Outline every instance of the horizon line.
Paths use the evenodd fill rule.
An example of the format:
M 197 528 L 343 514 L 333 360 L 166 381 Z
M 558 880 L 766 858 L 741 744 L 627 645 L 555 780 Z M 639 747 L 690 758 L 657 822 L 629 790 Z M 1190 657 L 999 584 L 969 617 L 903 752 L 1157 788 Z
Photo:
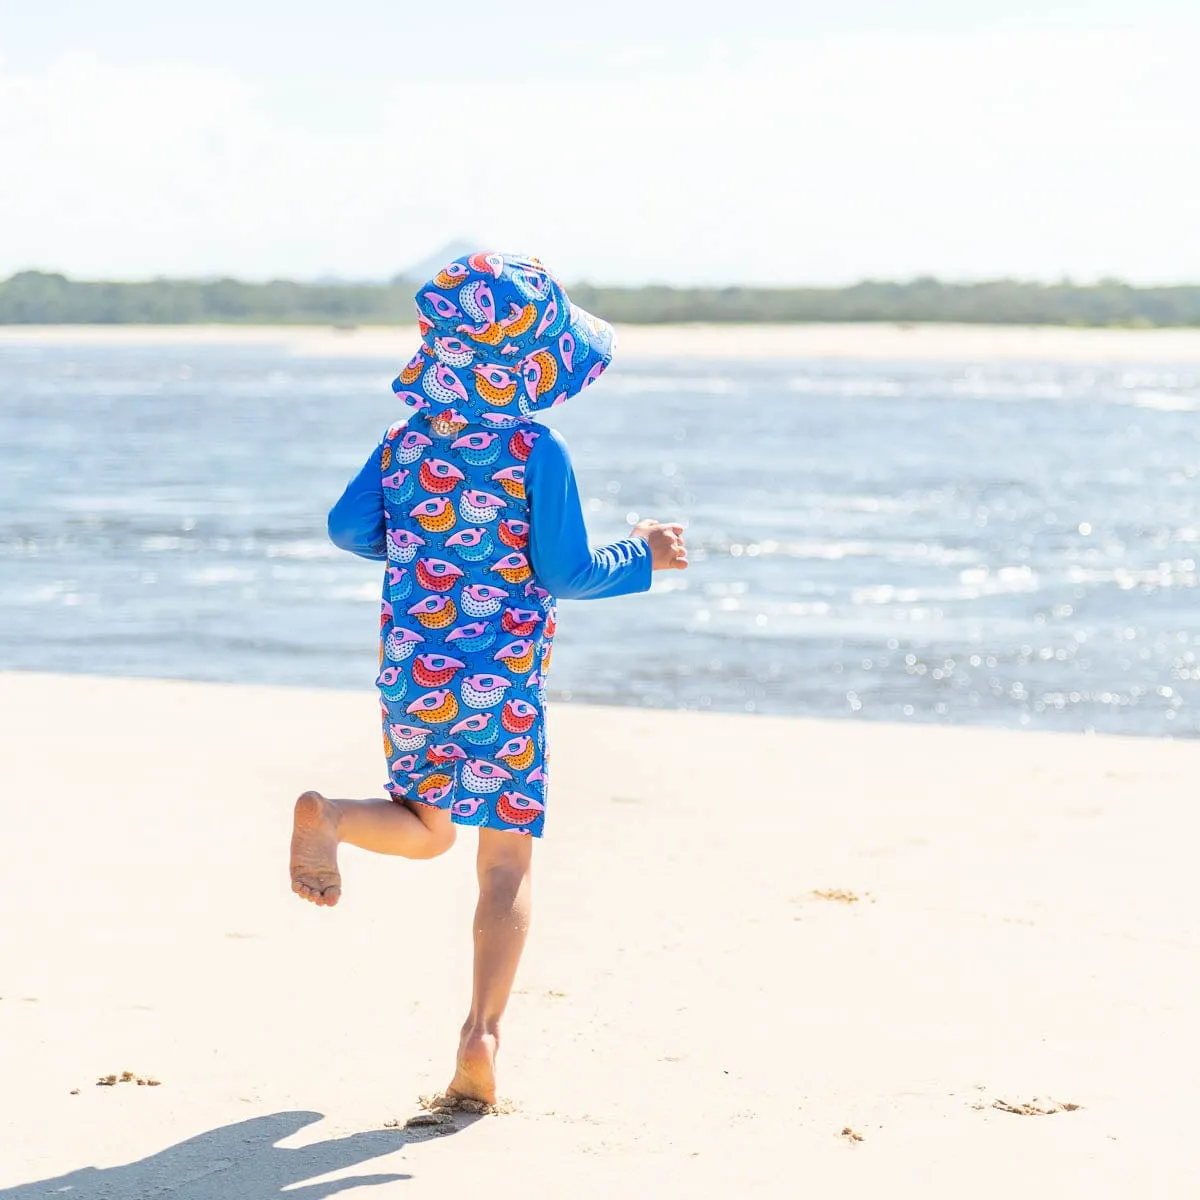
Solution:
M 925 273 L 904 276 L 862 276 L 850 281 L 836 283 L 824 282 L 757 283 L 741 281 L 675 282 L 651 279 L 638 282 L 605 282 L 584 278 L 574 280 L 564 286 L 612 290 L 744 290 L 768 292 L 796 290 L 841 291 L 867 285 L 911 286 L 924 283 L 954 288 L 967 288 L 1001 284 L 1054 288 L 1084 289 L 1102 287 L 1118 287 L 1141 291 L 1150 290 L 1200 288 L 1200 280 L 1140 281 L 1109 275 L 1082 278 L 1064 274 L 1055 278 L 1012 275 L 995 275 L 971 277 L 948 277 Z M 23 267 L 0 279 L 0 287 L 25 276 L 60 279 L 71 284 L 133 286 L 162 283 L 196 285 L 227 283 L 255 287 L 285 284 L 304 287 L 361 288 L 383 289 L 405 285 L 420 285 L 426 279 L 399 272 L 389 278 L 355 279 L 333 274 L 306 277 L 279 275 L 250 277 L 221 273 L 189 275 L 159 275 L 128 277 L 86 277 L 73 275 L 63 270 L 40 267 Z

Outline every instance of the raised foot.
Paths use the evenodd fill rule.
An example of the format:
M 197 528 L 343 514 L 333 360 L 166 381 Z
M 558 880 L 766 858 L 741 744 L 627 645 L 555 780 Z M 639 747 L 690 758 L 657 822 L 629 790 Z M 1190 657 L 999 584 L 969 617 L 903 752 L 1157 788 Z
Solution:
M 341 894 L 341 881 L 337 863 L 337 804 L 310 790 L 299 797 L 295 805 L 290 857 L 290 871 L 293 891 L 299 896 L 320 906 L 336 906 Z
M 454 1078 L 445 1093 L 449 1097 L 492 1105 L 497 1104 L 495 1079 L 495 1059 L 498 1043 L 497 1035 L 489 1033 L 464 1032 L 461 1039 Z

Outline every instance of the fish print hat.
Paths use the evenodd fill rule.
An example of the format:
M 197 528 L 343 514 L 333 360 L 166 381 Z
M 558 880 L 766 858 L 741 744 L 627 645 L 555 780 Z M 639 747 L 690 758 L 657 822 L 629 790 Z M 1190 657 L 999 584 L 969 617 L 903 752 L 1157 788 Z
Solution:
M 427 414 L 501 426 L 563 402 L 595 382 L 611 362 L 616 335 L 609 324 L 573 304 L 559 281 L 536 258 L 494 253 L 475 253 L 454 260 L 417 291 L 416 302 L 422 346 L 392 385 L 398 398 Z

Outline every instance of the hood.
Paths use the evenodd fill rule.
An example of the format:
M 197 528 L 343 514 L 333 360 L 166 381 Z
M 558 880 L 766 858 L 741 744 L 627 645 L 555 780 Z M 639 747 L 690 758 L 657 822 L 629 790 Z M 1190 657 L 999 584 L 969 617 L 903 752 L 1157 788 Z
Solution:
M 469 420 L 500 423 L 558 405 L 592 384 L 611 362 L 615 337 L 610 325 L 573 304 L 561 284 L 536 258 L 483 252 L 456 258 L 416 292 L 416 305 L 423 344 L 392 385 L 397 396 L 411 406 L 437 416 L 456 413 Z

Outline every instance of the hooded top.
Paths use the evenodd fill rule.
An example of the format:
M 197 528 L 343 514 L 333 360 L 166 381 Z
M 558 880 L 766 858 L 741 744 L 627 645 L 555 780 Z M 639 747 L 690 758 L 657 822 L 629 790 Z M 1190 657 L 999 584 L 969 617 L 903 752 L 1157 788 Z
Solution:
M 422 345 L 392 385 L 397 396 L 424 417 L 448 419 L 459 426 L 447 440 L 425 419 L 393 424 L 329 514 L 329 536 L 341 548 L 371 560 L 386 559 L 388 528 L 409 524 L 413 536 L 424 537 L 417 514 L 395 508 L 406 486 L 395 487 L 399 470 L 412 469 L 414 486 L 431 479 L 417 459 L 426 455 L 463 473 L 462 490 L 495 493 L 505 484 L 522 495 L 506 495 L 511 507 L 521 506 L 523 513 L 507 512 L 506 517 L 526 520 L 530 527 L 527 554 L 539 586 L 560 598 L 594 599 L 648 590 L 652 565 L 645 541 L 630 537 L 593 551 L 589 546 L 576 479 L 565 442 L 557 432 L 532 421 L 529 414 L 555 406 L 593 384 L 612 361 L 615 336 L 609 324 L 573 304 L 559 281 L 535 258 L 482 252 L 455 259 L 418 289 L 415 297 Z M 422 488 L 418 499 L 440 501 L 446 493 Z M 442 489 L 454 476 L 436 482 Z
M 651 564 L 647 544 L 630 537 L 595 550 L 590 549 L 577 485 L 567 446 L 558 433 L 530 420 L 530 413 L 554 406 L 592 384 L 611 362 L 615 338 L 610 325 L 573 305 L 559 281 L 535 258 L 479 253 L 454 260 L 417 291 L 416 300 L 422 345 L 392 386 L 396 394 L 420 415 L 392 425 L 329 514 L 329 536 L 341 548 L 377 562 L 388 557 L 389 535 L 441 540 L 454 534 L 424 529 L 421 522 L 439 524 L 453 507 L 456 519 L 497 505 L 461 505 L 460 494 L 481 493 L 505 499 L 503 519 L 528 523 L 528 545 L 507 548 L 528 558 L 534 585 L 559 598 L 592 599 L 644 591 L 650 586 Z M 447 419 L 454 425 L 450 433 L 437 432 Z M 413 511 L 428 502 L 429 512 Z
M 611 362 L 615 337 L 610 325 L 572 304 L 561 284 L 536 258 L 478 252 L 452 261 L 417 291 L 416 302 L 422 346 L 392 385 L 397 397 L 420 411 L 503 427 L 515 419 L 557 405 L 592 384 Z

